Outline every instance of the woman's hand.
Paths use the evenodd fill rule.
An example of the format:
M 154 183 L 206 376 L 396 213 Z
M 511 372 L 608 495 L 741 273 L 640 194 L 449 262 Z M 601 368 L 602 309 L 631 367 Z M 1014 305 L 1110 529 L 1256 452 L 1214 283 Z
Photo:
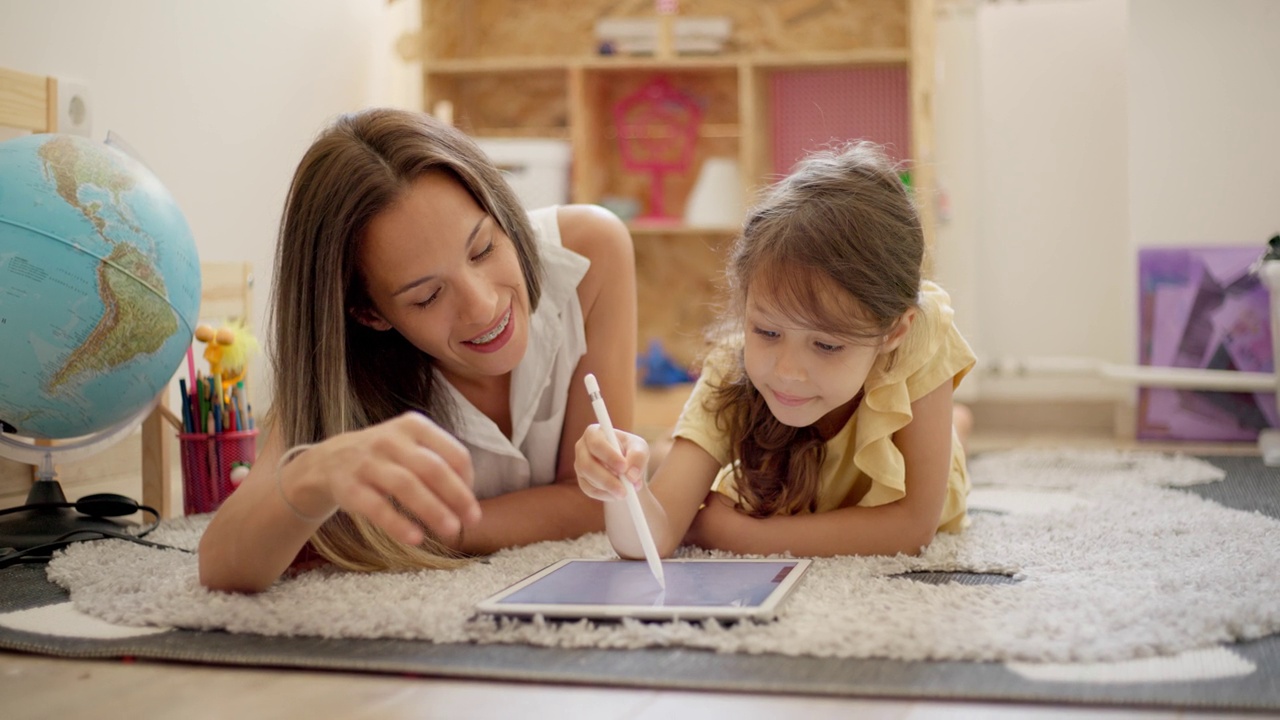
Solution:
M 340 434 L 301 452 L 279 470 L 279 490 L 297 515 L 322 518 L 340 509 L 350 514 L 363 516 L 398 540 L 414 546 L 423 541 L 423 530 L 404 513 L 410 514 L 445 541 L 458 536 L 464 526 L 478 522 L 481 512 L 473 491 L 473 475 L 470 454 L 461 443 L 421 413 L 411 412 L 363 430 Z
M 708 549 L 722 548 L 726 538 L 734 538 L 736 533 L 751 532 L 744 525 L 750 524 L 754 519 L 738 511 L 730 498 L 718 492 L 712 491 L 706 496 L 703 507 L 697 512 L 684 538 L 685 543 Z
M 639 489 L 643 486 L 649 455 L 648 443 L 641 437 L 619 430 L 614 431 L 622 452 L 613 449 L 599 424 L 590 424 L 576 444 L 574 467 L 580 488 L 589 497 L 602 501 L 623 500 L 627 494 L 621 478 L 625 478 Z

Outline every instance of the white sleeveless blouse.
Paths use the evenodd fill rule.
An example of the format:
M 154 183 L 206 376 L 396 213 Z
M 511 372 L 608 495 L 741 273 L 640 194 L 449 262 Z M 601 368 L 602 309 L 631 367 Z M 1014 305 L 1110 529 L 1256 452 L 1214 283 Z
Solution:
M 470 450 L 475 474 L 474 493 L 480 500 L 520 489 L 549 484 L 556 479 L 556 465 L 572 376 L 586 349 L 584 318 L 576 289 L 591 263 L 588 259 L 563 247 L 555 207 L 529 211 L 529 218 L 539 245 L 543 271 L 541 300 L 530 320 L 528 351 L 513 372 L 511 383 L 512 436 L 508 439 L 493 421 L 478 410 L 436 370 L 437 380 L 449 391 L 458 411 L 457 438 Z

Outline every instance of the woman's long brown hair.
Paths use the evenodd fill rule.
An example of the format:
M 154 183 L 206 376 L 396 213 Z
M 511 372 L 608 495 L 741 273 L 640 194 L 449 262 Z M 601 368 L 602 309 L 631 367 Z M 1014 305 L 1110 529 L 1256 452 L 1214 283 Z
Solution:
M 447 430 L 456 422 L 448 396 L 436 387 L 432 359 L 394 330 L 376 331 L 358 322 L 351 313 L 370 304 L 357 264 L 357 249 L 371 220 L 399 200 L 415 180 L 430 172 L 445 172 L 458 181 L 514 243 L 533 310 L 539 300 L 541 268 L 531 227 L 517 197 L 477 145 L 464 134 L 424 114 L 390 109 L 374 109 L 340 116 L 311 144 L 296 170 L 288 195 L 279 233 L 271 311 L 274 334 L 273 359 L 275 398 L 271 414 L 286 447 L 317 442 L 346 431 L 364 428 L 411 410 L 421 411 Z M 364 519 L 337 513 L 310 541 L 319 553 L 342 568 L 372 570 L 455 566 L 458 559 L 444 544 L 429 538 L 420 549 L 404 546 Z
M 790 175 L 768 189 L 749 214 L 731 252 L 728 270 L 729 310 L 712 336 L 713 350 L 708 360 L 728 364 L 729 370 L 708 399 L 708 408 L 729 438 L 740 507 L 756 517 L 815 511 L 826 440 L 815 425 L 796 429 L 778 421 L 746 374 L 743 358 L 744 319 L 748 289 L 753 287 L 796 321 L 854 341 L 878 344 L 917 303 L 924 249 L 923 235 L 915 206 L 893 163 L 873 143 L 856 142 L 837 150 L 816 152 L 802 161 Z

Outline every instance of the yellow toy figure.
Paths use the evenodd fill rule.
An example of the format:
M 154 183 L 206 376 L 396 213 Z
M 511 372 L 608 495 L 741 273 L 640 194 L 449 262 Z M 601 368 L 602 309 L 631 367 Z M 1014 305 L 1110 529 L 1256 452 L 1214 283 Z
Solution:
M 207 344 L 203 356 L 209 364 L 211 376 L 220 378 L 224 395 L 228 396 L 236 385 L 246 377 L 248 357 L 258 350 L 258 341 L 247 329 L 243 321 L 233 321 L 215 330 L 212 326 L 205 324 L 198 325 L 195 330 L 195 339 Z

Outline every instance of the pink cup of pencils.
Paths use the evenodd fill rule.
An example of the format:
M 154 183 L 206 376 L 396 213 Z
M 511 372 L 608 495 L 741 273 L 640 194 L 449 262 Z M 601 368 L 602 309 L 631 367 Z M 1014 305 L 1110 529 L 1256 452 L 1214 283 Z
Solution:
M 256 459 L 257 432 L 251 406 L 246 399 L 243 382 L 224 388 L 220 376 L 194 376 L 191 386 L 180 378 L 179 383 L 184 401 L 182 411 L 183 432 L 178 434 L 184 493 L 184 515 L 214 512 L 233 491 Z
M 183 433 L 178 435 L 183 476 L 184 515 L 214 512 L 239 484 L 238 467 L 249 468 L 256 457 L 257 429 L 240 431 L 226 431 L 219 433 Z

